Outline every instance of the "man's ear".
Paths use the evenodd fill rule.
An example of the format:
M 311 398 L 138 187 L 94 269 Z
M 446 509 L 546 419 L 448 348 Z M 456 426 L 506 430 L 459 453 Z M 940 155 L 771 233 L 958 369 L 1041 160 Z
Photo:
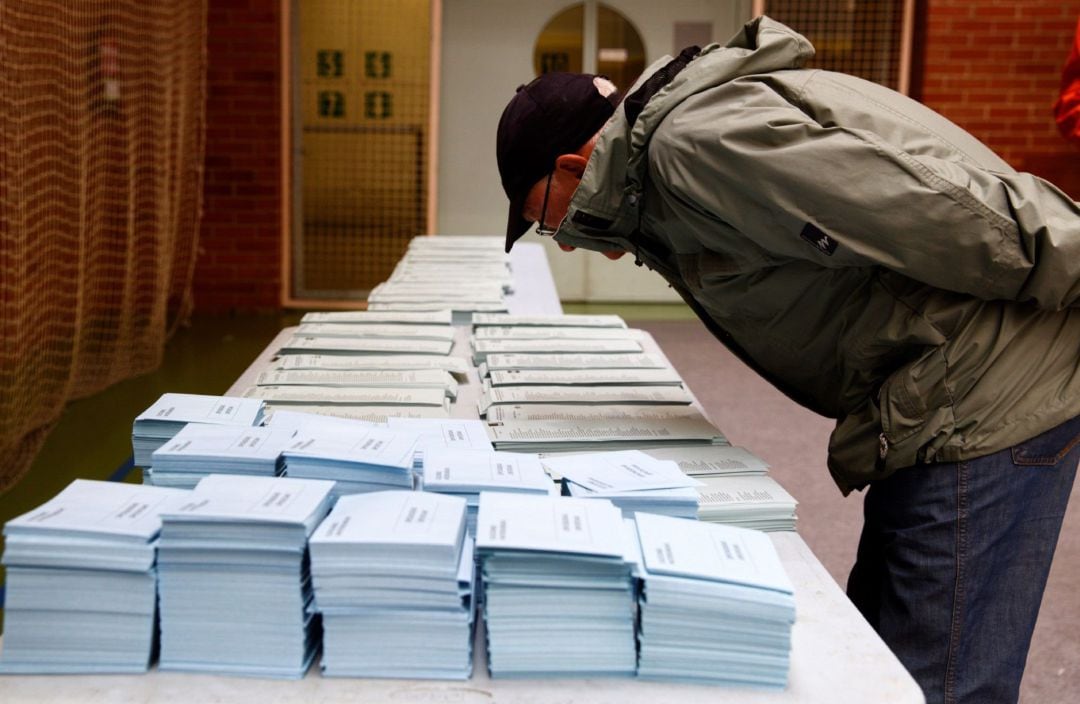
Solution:
M 556 171 L 566 171 L 575 178 L 580 180 L 583 175 L 588 162 L 588 159 L 578 154 L 565 154 L 558 157 L 556 161 Z

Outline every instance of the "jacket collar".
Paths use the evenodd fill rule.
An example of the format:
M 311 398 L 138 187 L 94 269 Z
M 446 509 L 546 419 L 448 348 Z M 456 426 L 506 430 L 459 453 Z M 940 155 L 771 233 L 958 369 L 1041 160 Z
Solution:
M 713 44 L 705 47 L 697 57 L 652 97 L 632 125 L 621 105 L 602 130 L 565 218 L 554 238 L 560 243 L 591 250 L 634 249 L 630 239 L 638 227 L 642 191 L 646 176 L 648 147 L 651 135 L 672 110 L 690 96 L 742 76 L 801 67 L 815 52 L 808 39 L 780 23 L 762 15 L 751 21 L 725 45 Z M 650 66 L 627 93 L 633 93 L 651 76 L 671 61 L 671 57 L 664 57 Z

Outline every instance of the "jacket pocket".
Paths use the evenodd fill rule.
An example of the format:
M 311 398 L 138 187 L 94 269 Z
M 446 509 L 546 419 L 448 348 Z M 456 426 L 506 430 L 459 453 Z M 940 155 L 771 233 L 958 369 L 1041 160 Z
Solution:
M 1024 442 L 1014 445 L 1011 449 L 1013 463 L 1018 466 L 1053 466 L 1059 463 L 1080 441 L 1080 417 L 1077 417 Z
M 947 385 L 947 369 L 941 350 L 934 346 L 913 362 L 903 366 L 887 378 L 880 388 L 878 399 L 882 430 L 888 446 L 884 459 L 886 468 L 893 469 L 931 461 L 955 428 L 951 394 Z

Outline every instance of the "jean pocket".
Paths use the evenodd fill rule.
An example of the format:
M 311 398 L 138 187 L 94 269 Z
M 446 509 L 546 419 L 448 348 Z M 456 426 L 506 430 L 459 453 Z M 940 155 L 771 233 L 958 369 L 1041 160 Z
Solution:
M 1052 466 L 1057 464 L 1072 450 L 1080 443 L 1080 417 L 1076 417 L 1035 437 L 1011 447 L 1013 463 L 1019 466 Z

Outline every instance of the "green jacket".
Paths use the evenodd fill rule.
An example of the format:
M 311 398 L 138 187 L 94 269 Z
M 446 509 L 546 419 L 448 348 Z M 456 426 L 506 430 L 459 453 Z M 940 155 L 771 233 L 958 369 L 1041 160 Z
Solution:
M 748 24 L 727 46 L 711 45 L 649 100 L 633 126 L 620 108 L 604 128 L 556 240 L 590 250 L 624 249 L 671 282 L 720 340 L 788 396 L 813 411 L 838 420 L 829 447 L 829 470 L 844 493 L 916 463 L 960 461 L 1011 447 L 1080 413 L 1080 206 L 1048 182 L 1014 170 L 966 132 L 920 104 L 884 87 L 843 74 L 798 68 L 814 51 L 805 37 L 766 17 Z

